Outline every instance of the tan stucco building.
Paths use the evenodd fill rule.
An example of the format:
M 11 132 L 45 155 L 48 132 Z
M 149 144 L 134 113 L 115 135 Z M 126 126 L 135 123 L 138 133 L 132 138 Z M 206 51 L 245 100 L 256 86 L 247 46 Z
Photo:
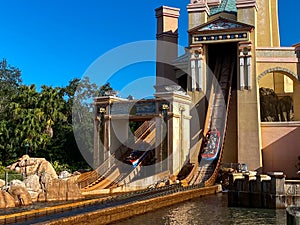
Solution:
M 277 0 L 268 1 L 264 0 L 191 0 L 187 6 L 188 14 L 188 27 L 189 43 L 185 54 L 177 58 L 177 48 L 172 49 L 168 48 L 168 55 L 165 48 L 157 47 L 158 60 L 161 55 L 173 60 L 175 68 L 158 63 L 157 68 L 157 78 L 162 77 L 177 83 L 188 93 L 192 99 L 195 110 L 199 115 L 200 127 L 194 128 L 191 124 L 191 137 L 201 140 L 207 129 L 210 108 L 210 101 L 207 97 L 211 90 L 211 85 L 210 77 L 212 73 L 217 76 L 221 74 L 217 79 L 222 87 L 222 72 L 218 72 L 225 68 L 231 68 L 230 88 L 225 89 L 227 107 L 225 119 L 224 149 L 222 157 L 222 163 L 246 163 L 249 170 L 257 170 L 265 172 L 282 170 L 290 177 L 296 177 L 298 157 L 300 153 L 300 87 L 299 79 L 300 69 L 300 44 L 289 47 L 280 47 L 280 37 L 278 23 L 278 9 Z M 156 16 L 158 21 L 157 32 L 157 40 L 166 41 L 177 44 L 178 38 L 178 27 L 179 9 L 164 6 L 156 10 Z M 260 88 L 272 90 L 278 101 L 285 97 L 290 99 L 290 108 L 276 111 L 280 121 L 273 121 L 260 112 L 265 111 L 260 104 Z M 197 154 L 191 154 L 191 163 L 198 161 Z M 156 87 L 168 85 L 157 80 Z M 191 141 L 191 150 L 200 143 Z

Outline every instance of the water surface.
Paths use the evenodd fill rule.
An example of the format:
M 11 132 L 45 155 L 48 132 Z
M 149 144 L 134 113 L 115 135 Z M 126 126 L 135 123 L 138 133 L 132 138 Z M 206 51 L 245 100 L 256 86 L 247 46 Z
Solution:
M 272 225 L 270 224 L 282 225 L 286 225 L 286 217 L 285 210 L 260 209 L 227 207 L 227 194 L 217 194 L 198 198 L 182 203 L 167 207 L 151 212 L 124 220 L 119 222 L 113 223 L 113 225 L 216 225 L 220 224 L 225 225 Z

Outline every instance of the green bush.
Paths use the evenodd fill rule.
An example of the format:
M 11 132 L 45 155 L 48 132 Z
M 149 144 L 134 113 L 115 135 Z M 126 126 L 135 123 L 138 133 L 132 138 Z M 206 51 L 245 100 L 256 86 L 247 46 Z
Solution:
M 2 162 L 0 162 L 0 174 L 5 173 L 5 168 L 2 164 Z
M 54 161 L 52 164 L 53 168 L 54 168 L 57 174 L 60 174 L 60 172 L 65 171 L 71 172 L 70 166 L 67 164 L 66 163 L 62 164 L 58 161 Z

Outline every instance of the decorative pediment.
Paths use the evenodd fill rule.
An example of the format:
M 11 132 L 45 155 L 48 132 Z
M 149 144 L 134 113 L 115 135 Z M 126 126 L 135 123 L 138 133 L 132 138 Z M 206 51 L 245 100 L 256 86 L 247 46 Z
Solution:
M 243 26 L 239 24 L 234 23 L 226 21 L 219 20 L 217 21 L 209 24 L 204 27 L 201 27 L 203 28 L 199 29 L 199 31 L 208 30 L 216 30 L 227 29 L 242 28 Z
M 221 17 L 219 17 L 214 20 L 210 21 L 209 22 L 196 27 L 188 31 L 191 36 L 192 44 L 198 44 L 210 42 L 214 42 L 235 41 L 248 41 L 250 36 L 250 32 L 255 28 L 253 26 L 228 19 Z
M 212 31 L 214 32 L 218 31 L 222 32 L 228 30 L 247 30 L 249 31 L 253 29 L 253 26 L 224 18 L 222 17 L 220 17 L 216 19 L 209 22 L 196 27 L 190 30 L 189 29 L 189 33 L 193 33 L 191 34 L 198 33 L 207 33 Z

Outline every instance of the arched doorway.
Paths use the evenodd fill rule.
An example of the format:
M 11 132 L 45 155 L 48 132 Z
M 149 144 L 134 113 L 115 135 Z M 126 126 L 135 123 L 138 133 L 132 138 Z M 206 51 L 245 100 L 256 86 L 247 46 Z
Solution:
M 261 122 L 284 122 L 298 120 L 300 119 L 297 107 L 297 100 L 296 96 L 299 96 L 299 79 L 298 75 L 291 71 L 285 68 L 280 67 L 271 68 L 266 70 L 258 76 L 258 82 L 260 98 L 260 104 Z

